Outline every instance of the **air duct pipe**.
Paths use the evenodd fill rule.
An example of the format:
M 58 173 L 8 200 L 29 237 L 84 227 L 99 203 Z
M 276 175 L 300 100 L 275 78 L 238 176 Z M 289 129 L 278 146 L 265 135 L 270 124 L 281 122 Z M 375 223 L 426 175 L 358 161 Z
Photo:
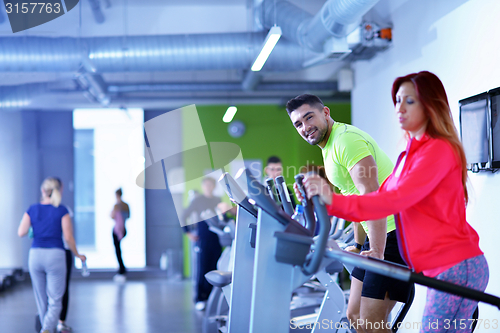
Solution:
M 82 38 L 48 38 L 44 37 L 0 38 L 0 72 L 75 72 L 82 66 L 82 59 L 89 58 L 98 73 L 136 71 L 220 70 L 235 69 L 247 70 L 260 49 L 265 32 L 253 33 L 208 34 L 190 35 L 142 36 L 116 37 Z M 265 67 L 266 71 L 287 71 L 301 69 L 304 61 L 316 55 L 312 51 L 306 50 L 291 42 L 280 41 L 268 60 Z
M 124 96 L 129 93 L 154 92 L 218 92 L 223 91 L 238 92 L 243 91 L 242 84 L 235 82 L 189 83 L 144 84 L 114 85 L 110 85 L 104 90 L 103 85 L 95 74 L 85 73 L 75 78 L 86 97 L 90 102 L 98 102 L 104 106 L 108 106 L 111 102 L 115 102 Z M 0 87 L 0 109 L 22 109 L 30 106 L 33 99 L 44 94 L 66 94 L 76 90 L 65 88 L 61 89 L 60 85 L 52 83 L 35 83 L 15 86 L 6 86 Z M 338 87 L 337 82 L 328 81 L 326 82 L 266 82 L 262 83 L 255 88 L 256 91 L 268 92 L 275 91 L 303 91 L 307 90 L 318 91 L 337 91 Z M 134 101 L 142 97 L 133 97 Z
M 358 22 L 364 14 L 374 6 L 380 0 L 328 0 L 314 17 L 292 4 L 286 1 L 278 1 L 275 5 L 273 0 L 264 0 L 262 4 L 261 17 L 258 19 L 263 26 L 268 29 L 275 24 L 280 25 L 284 37 L 297 43 L 315 52 L 323 52 L 324 45 L 325 41 L 332 37 L 339 38 L 345 37 L 349 32 L 348 27 Z
M 14 86 L 6 86 L 0 87 L 0 109 L 21 109 L 29 106 L 33 97 L 42 94 L 50 90 L 49 84 L 45 83 L 32 83 L 34 84 L 29 84 Z
M 247 70 L 257 54 L 265 37 L 265 32 L 255 33 L 204 34 L 192 35 L 139 36 L 118 37 L 78 38 L 13 37 L 0 39 L 0 71 L 13 72 L 55 72 L 59 71 L 76 72 L 79 68 L 82 61 L 82 55 L 88 55 L 99 72 L 200 70 L 235 69 Z M 304 61 L 324 51 L 322 47 L 328 37 L 346 35 L 346 25 L 354 22 L 370 9 L 378 0 L 329 0 L 315 17 L 285 1 L 278 1 L 275 9 L 273 0 L 264 0 L 263 5 L 263 15 L 261 19 L 265 27 L 270 28 L 275 22 L 280 25 L 284 36 L 290 41 L 280 40 L 265 66 L 266 71 L 286 71 L 302 69 Z M 297 44 L 308 47 L 302 50 Z
M 108 92 L 111 94 L 117 94 L 139 92 L 185 92 L 194 91 L 198 92 L 221 91 L 231 91 L 235 92 L 245 90 L 240 83 L 228 83 L 214 82 L 212 83 L 179 83 L 157 84 L 116 85 L 112 85 L 108 86 Z M 307 90 L 330 91 L 337 91 L 337 82 L 328 81 L 326 82 L 264 82 L 257 86 L 255 90 L 260 91 L 296 91 Z

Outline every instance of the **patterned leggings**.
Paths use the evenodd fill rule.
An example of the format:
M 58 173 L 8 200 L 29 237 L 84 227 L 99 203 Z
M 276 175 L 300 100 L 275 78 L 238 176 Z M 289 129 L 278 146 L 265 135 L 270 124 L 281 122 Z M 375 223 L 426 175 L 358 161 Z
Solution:
M 427 291 L 427 298 L 422 321 L 422 328 L 421 333 L 466 332 L 471 332 L 472 316 L 477 306 L 478 302 L 429 288 Z M 485 291 L 489 277 L 489 272 L 487 263 L 483 254 L 463 261 L 438 275 L 437 279 L 446 281 L 471 288 L 481 291 Z

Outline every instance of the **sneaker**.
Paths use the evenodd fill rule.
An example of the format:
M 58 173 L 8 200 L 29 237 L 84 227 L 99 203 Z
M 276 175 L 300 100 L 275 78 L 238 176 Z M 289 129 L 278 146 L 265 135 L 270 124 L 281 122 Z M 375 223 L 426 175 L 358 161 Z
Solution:
M 57 326 L 57 332 L 60 333 L 68 333 L 72 332 L 72 328 L 68 326 L 64 323 L 59 322 Z
M 116 274 L 113 278 L 114 281 L 120 283 L 122 283 L 126 282 L 126 276 L 123 274 Z
M 206 302 L 202 301 L 200 301 L 195 304 L 195 309 L 198 311 L 202 311 L 204 310 L 206 306 Z

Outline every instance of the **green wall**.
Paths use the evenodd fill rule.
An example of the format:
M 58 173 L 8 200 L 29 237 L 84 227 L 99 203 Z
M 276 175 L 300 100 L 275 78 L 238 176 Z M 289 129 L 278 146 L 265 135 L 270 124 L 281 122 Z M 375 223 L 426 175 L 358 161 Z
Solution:
M 279 156 L 283 163 L 285 180 L 290 186 L 294 181 L 294 176 L 302 166 L 308 163 L 323 165 L 320 147 L 310 145 L 302 139 L 293 126 L 286 111 L 284 106 L 270 105 L 236 105 L 238 110 L 233 120 L 240 120 L 246 125 L 246 133 L 240 138 L 232 138 L 228 132 L 228 124 L 221 121 L 229 105 L 196 105 L 197 111 L 207 142 L 230 142 L 236 144 L 240 147 L 243 158 L 253 160 L 257 159 L 261 160 L 264 167 L 268 156 L 274 155 Z M 325 103 L 331 110 L 331 115 L 334 120 L 347 123 L 351 123 L 351 107 L 349 103 Z M 183 143 L 189 141 L 192 130 L 192 122 L 185 119 L 183 123 Z M 186 192 L 193 188 L 200 190 L 200 184 L 186 184 Z M 183 168 L 187 170 L 201 167 L 187 165 L 187 159 Z M 185 276 L 189 275 L 189 265 L 185 264 Z M 188 254 L 185 259 L 189 258 Z
M 197 106 L 198 114 L 207 142 L 231 142 L 236 144 L 240 147 L 244 159 L 261 159 L 263 166 L 269 156 L 276 155 L 282 159 L 284 168 L 284 175 L 287 183 L 291 184 L 296 171 L 303 165 L 310 164 L 322 164 L 321 149 L 311 146 L 303 140 L 292 125 L 284 106 L 268 105 L 235 105 L 239 108 L 233 120 L 241 120 L 246 126 L 246 133 L 241 138 L 234 138 L 229 135 L 227 129 L 228 125 L 221 120 L 229 105 L 210 105 L 208 106 Z M 350 112 L 350 103 L 328 104 L 332 111 L 332 117 L 337 121 L 350 123 L 351 119 Z M 189 124 L 184 124 L 183 136 L 189 136 Z

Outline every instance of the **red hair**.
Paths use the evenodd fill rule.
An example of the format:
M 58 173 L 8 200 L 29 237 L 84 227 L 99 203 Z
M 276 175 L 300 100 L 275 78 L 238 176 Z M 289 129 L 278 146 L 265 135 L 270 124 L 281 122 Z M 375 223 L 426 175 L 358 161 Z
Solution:
M 416 72 L 405 76 L 396 78 L 392 87 L 392 97 L 394 105 L 396 104 L 396 95 L 401 85 L 406 82 L 411 82 L 414 86 L 418 100 L 422 103 L 426 117 L 428 118 L 428 122 L 426 132 L 431 138 L 441 138 L 447 140 L 455 151 L 462 168 L 462 181 L 464 192 L 465 201 L 468 202 L 468 193 L 466 184 L 467 180 L 467 170 L 465 153 L 456 128 L 453 121 L 445 89 L 439 78 L 434 74 L 427 71 Z

